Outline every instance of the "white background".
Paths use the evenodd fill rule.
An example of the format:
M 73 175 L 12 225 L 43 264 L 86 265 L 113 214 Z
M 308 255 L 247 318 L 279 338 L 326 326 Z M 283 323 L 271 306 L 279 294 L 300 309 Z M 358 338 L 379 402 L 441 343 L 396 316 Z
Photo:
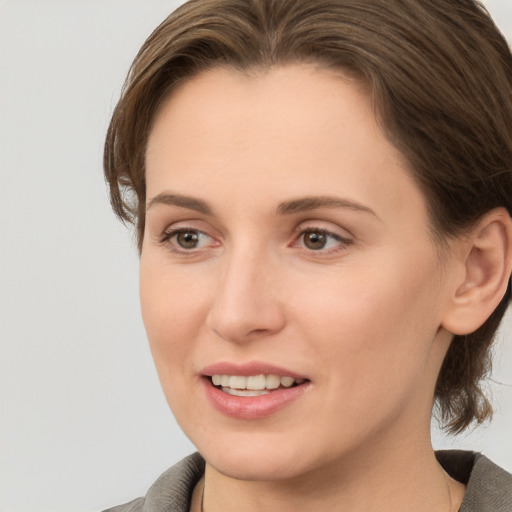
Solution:
M 194 448 L 179 430 L 169 412 L 157 380 L 139 314 L 137 283 L 137 255 L 130 232 L 119 224 L 111 213 L 101 167 L 103 137 L 126 72 L 139 46 L 157 24 L 181 2 L 157 0 L 0 0 L 0 458 L 0 511 L 5 512 L 95 511 L 140 497 L 160 473 Z M 509 313 L 507 324 L 508 337 L 498 347 L 493 393 L 498 411 L 493 426 L 451 441 L 434 432 L 435 447 L 454 446 L 482 450 L 507 469 L 512 471 L 512 324 Z M 502 30 L 512 38 L 512 1 L 496 0 L 487 2 Z

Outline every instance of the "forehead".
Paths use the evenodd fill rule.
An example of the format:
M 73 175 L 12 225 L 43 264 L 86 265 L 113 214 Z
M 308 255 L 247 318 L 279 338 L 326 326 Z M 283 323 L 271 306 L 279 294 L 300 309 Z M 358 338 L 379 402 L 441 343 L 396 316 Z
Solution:
M 396 208 L 424 208 L 423 197 L 410 177 L 404 157 L 387 139 L 376 120 L 368 90 L 361 83 L 342 74 L 310 65 L 303 64 L 271 68 L 262 72 L 247 74 L 228 68 L 218 68 L 202 73 L 181 86 L 165 101 L 157 115 L 149 138 L 146 156 L 148 198 L 167 188 L 184 188 L 179 192 L 198 192 L 198 183 L 207 195 L 206 185 L 213 184 L 217 187 L 223 184 L 239 196 L 256 197 L 258 193 L 268 197 L 303 195 L 306 189 L 310 194 L 327 195 L 335 191 L 356 196 L 359 201 L 373 202 L 378 195 Z M 415 200 L 404 202 L 404 197 Z
M 363 82 L 342 73 L 329 70 L 310 64 L 296 64 L 244 71 L 240 71 L 230 67 L 217 67 L 203 72 L 182 84 L 172 92 L 157 113 L 150 139 L 149 152 L 160 126 L 164 124 L 163 118 L 174 117 L 175 129 L 168 122 L 165 136 L 175 137 L 177 130 L 183 137 L 192 138 L 203 147 L 214 129 L 217 133 L 223 125 L 230 123 L 234 131 L 222 134 L 230 136 L 231 146 L 241 142 L 247 142 L 247 135 L 252 135 L 255 143 L 262 141 L 269 135 L 277 136 L 282 148 L 288 133 L 296 139 L 302 135 L 310 139 L 314 130 L 318 135 L 314 142 L 332 128 L 336 129 L 337 122 L 358 124 L 359 129 L 372 130 L 374 135 L 381 136 L 380 130 L 377 126 L 368 93 Z M 357 108 L 345 109 L 347 103 L 357 104 Z M 240 131 L 241 123 L 245 123 L 246 129 Z M 343 143 L 342 139 L 338 137 L 337 144 Z

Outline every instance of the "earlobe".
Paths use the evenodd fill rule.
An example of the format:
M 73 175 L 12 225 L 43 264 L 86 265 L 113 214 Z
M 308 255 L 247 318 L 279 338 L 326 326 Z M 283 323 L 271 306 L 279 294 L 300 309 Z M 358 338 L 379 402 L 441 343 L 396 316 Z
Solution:
M 505 295 L 509 282 L 512 269 L 512 221 L 505 208 L 497 208 L 489 212 L 481 218 L 469 234 L 465 236 L 463 243 L 465 250 L 461 252 L 462 263 L 464 267 L 463 279 L 457 284 L 450 299 L 450 306 L 447 310 L 443 322 L 443 327 L 450 332 L 457 335 L 463 335 L 471 333 L 478 329 L 487 319 L 498 305 Z

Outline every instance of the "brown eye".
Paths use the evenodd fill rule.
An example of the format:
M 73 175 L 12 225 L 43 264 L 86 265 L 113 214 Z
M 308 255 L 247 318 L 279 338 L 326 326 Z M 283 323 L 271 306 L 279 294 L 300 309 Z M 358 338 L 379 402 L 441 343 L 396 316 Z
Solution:
M 216 248 L 220 245 L 213 237 L 202 231 L 194 228 L 184 227 L 178 227 L 173 229 L 169 228 L 163 235 L 160 241 L 161 244 L 167 247 L 176 253 L 182 254 L 195 255 L 203 252 L 204 250 Z
M 311 250 L 319 250 L 324 249 L 327 243 L 328 238 L 327 234 L 322 232 L 316 231 L 308 231 L 303 234 L 303 241 L 305 247 Z
M 317 252 L 320 254 L 331 254 L 345 250 L 353 243 L 352 239 L 343 237 L 333 232 L 320 228 L 311 227 L 301 231 L 299 236 L 292 245 L 313 252 Z
M 197 247 L 199 243 L 200 237 L 198 231 L 179 231 L 175 236 L 176 242 L 181 248 L 186 249 L 193 249 Z

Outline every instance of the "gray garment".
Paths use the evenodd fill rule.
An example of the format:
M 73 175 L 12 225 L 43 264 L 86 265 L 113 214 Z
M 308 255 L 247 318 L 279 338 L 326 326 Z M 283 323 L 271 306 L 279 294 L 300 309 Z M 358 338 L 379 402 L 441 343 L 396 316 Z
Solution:
M 473 452 L 451 450 L 436 452 L 437 460 L 453 478 L 467 485 L 465 496 L 459 512 L 512 512 L 512 475 L 497 466 L 484 456 Z M 204 461 L 199 454 L 195 453 L 184 459 L 161 475 L 149 490 L 145 498 L 139 498 L 129 503 L 105 510 L 104 512 L 189 512 L 191 497 L 194 487 L 204 473 Z

